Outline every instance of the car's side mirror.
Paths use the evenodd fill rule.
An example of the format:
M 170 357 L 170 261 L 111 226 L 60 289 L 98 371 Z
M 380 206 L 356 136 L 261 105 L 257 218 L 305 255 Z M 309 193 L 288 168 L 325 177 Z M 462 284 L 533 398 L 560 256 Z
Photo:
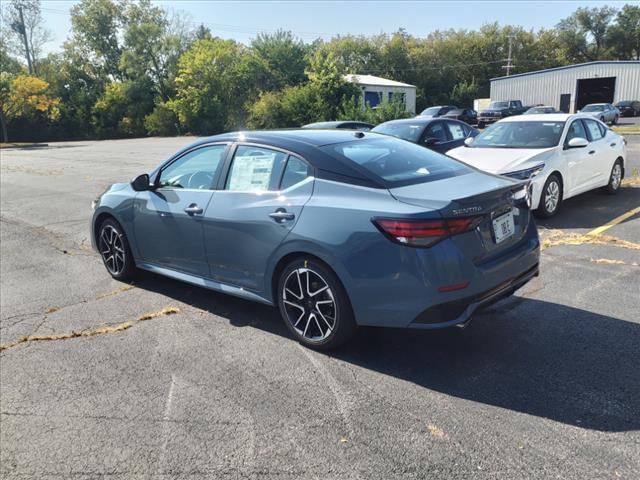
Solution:
M 465 138 L 464 143 L 466 146 L 470 146 L 473 142 L 474 141 L 474 137 L 468 136 L 470 137 Z
M 145 173 L 138 176 L 130 183 L 134 191 L 143 191 L 150 190 L 149 175 Z
M 439 143 L 439 141 L 438 139 L 433 137 L 428 137 L 424 142 L 426 146 L 433 146 Z
M 579 137 L 575 137 L 575 138 L 570 139 L 568 143 L 567 144 L 568 148 L 581 148 L 586 147 L 589 143 L 587 139 Z

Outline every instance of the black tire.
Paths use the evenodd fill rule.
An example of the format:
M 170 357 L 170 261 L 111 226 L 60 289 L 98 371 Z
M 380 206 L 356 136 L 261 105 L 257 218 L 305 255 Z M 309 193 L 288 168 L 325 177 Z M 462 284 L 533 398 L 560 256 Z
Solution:
M 485 128 L 485 123 L 483 122 L 478 122 L 478 128 L 481 129 Z
M 136 270 L 135 264 L 126 235 L 120 224 L 114 218 L 109 218 L 102 222 L 98 230 L 96 242 L 100 254 L 106 269 L 113 278 L 122 281 L 129 281 L 135 276 Z
M 302 257 L 292 261 L 284 269 L 280 275 L 277 288 L 278 306 L 285 325 L 302 345 L 315 350 L 328 350 L 336 348 L 348 341 L 355 333 L 357 327 L 349 299 L 345 290 L 335 273 L 325 265 L 315 259 Z
M 617 159 L 612 167 L 608 184 L 604 188 L 603 186 L 603 191 L 609 194 L 614 194 L 618 193 L 624 173 L 621 160 Z
M 614 118 L 611 123 L 612 125 L 616 125 L 618 122 L 619 118 L 616 114 L 616 116 L 614 116 Z
M 605 119 L 603 116 L 599 118 L 601 119 L 600 120 L 601 122 L 606 124 Z
M 552 218 L 558 211 L 562 201 L 562 183 L 556 174 L 551 174 L 547 179 L 543 187 L 538 207 L 536 211 L 535 210 L 536 215 L 542 218 Z M 552 201 L 547 202 L 547 197 L 553 196 L 553 192 L 557 192 L 557 198 L 554 206 Z M 552 187 L 552 184 L 556 184 L 556 188 Z

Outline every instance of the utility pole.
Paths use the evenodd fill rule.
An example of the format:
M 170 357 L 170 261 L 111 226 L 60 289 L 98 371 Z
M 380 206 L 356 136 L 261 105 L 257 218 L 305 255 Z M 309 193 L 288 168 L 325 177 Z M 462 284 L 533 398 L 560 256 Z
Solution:
M 509 76 L 511 69 L 516 65 L 513 65 L 512 60 L 512 43 L 514 36 L 515 35 L 509 35 L 508 52 L 507 64 L 501 67 L 506 70 L 506 76 Z
M 16 2 L 15 7 L 17 9 L 19 20 L 12 25 L 12 28 L 18 32 L 21 36 L 24 44 L 25 53 L 25 57 L 27 61 L 29 74 L 33 75 L 34 71 L 32 59 L 31 50 L 28 39 L 24 18 L 23 11 L 23 7 L 20 3 Z

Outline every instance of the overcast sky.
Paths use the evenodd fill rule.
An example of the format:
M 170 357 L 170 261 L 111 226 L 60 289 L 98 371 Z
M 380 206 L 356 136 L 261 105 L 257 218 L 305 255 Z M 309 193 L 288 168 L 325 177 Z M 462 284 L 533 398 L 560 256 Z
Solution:
M 247 43 L 260 31 L 290 30 L 307 42 L 319 37 L 326 38 L 339 34 L 362 34 L 367 35 L 392 32 L 403 27 L 412 35 L 423 36 L 437 29 L 459 28 L 476 29 L 487 23 L 496 21 L 502 24 L 520 25 L 528 29 L 549 28 L 581 6 L 601 6 L 606 4 L 618 7 L 630 2 L 574 1 L 463 1 L 458 2 L 424 1 L 249 1 L 224 2 L 200 0 L 166 1 L 153 1 L 169 11 L 180 11 L 187 14 L 195 25 L 202 23 L 208 26 L 215 35 Z M 56 0 L 42 0 L 42 7 L 47 26 L 53 33 L 55 39 L 44 48 L 47 52 L 58 51 L 70 32 L 69 8 L 78 1 Z

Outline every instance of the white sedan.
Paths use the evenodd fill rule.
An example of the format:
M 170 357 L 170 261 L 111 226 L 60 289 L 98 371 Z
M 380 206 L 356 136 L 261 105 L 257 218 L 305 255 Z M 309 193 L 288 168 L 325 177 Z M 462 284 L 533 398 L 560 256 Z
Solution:
M 510 117 L 493 124 L 477 137 L 467 139 L 464 146 L 448 151 L 447 155 L 484 171 L 523 180 L 530 179 L 532 208 L 542 217 L 550 217 L 556 214 L 562 200 L 602 186 L 608 193 L 616 193 L 624 177 L 626 154 L 626 140 L 597 119 L 583 114 L 542 114 Z

